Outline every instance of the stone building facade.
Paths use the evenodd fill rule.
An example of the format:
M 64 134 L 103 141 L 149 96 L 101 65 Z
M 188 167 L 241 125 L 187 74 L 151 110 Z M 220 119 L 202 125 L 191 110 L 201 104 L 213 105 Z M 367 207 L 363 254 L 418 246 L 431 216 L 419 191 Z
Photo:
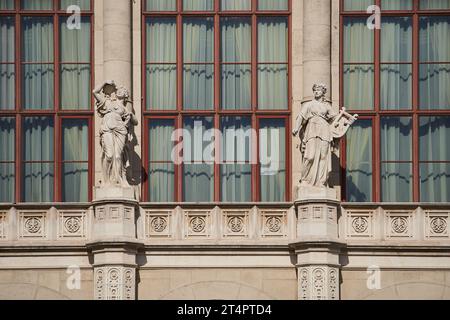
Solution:
M 419 138 L 413 138 L 412 164 L 411 197 L 408 201 L 384 201 L 382 173 L 383 156 L 374 151 L 370 184 L 371 199 L 350 202 L 344 158 L 361 150 L 348 150 L 348 140 L 343 141 L 333 158 L 332 185 L 339 195 L 338 199 L 303 201 L 298 193 L 301 157 L 296 140 L 290 137 L 290 131 L 303 103 L 312 99 L 311 88 L 317 82 L 326 83 L 333 106 L 347 106 L 344 85 L 347 67 L 356 61 L 346 61 L 345 54 L 345 43 L 345 20 L 349 17 L 370 18 L 364 11 L 372 1 L 304 0 L 286 1 L 286 8 L 262 10 L 263 4 L 270 7 L 270 1 L 251 1 L 246 13 L 252 21 L 252 57 L 250 65 L 255 81 L 258 70 L 256 31 L 259 17 L 281 16 L 287 20 L 287 60 L 280 63 L 275 59 L 268 64 L 287 65 L 287 107 L 284 111 L 250 112 L 253 121 L 272 116 L 286 119 L 285 181 L 286 193 L 283 201 L 263 201 L 256 183 L 263 183 L 258 175 L 253 173 L 250 201 L 221 201 L 220 182 L 215 180 L 212 201 L 183 201 L 180 177 L 174 184 L 174 201 L 151 201 L 148 143 L 149 119 L 166 116 L 182 123 L 183 111 L 168 115 L 161 111 L 149 112 L 146 105 L 151 97 L 146 91 L 147 66 L 152 64 L 147 51 L 149 27 L 145 22 L 156 16 L 176 19 L 177 34 L 183 33 L 182 1 L 177 1 L 173 13 L 148 11 L 150 5 L 143 0 L 97 0 L 93 1 L 71 1 L 82 6 L 82 17 L 91 22 L 91 88 L 107 79 L 113 79 L 131 89 L 131 98 L 139 124 L 134 131 L 136 141 L 131 164 L 132 188 L 99 196 L 102 177 L 100 139 L 99 134 L 100 120 L 93 107 L 79 115 L 91 121 L 88 142 L 90 146 L 87 201 L 64 201 L 64 190 L 56 180 L 51 201 L 27 201 L 21 176 L 16 177 L 14 187 L 16 197 L 0 204 L 0 299 L 266 299 L 271 300 L 336 299 L 450 299 L 450 217 L 449 178 L 440 185 L 446 197 L 433 201 L 420 196 L 420 171 Z M 415 133 L 419 131 L 419 117 L 429 115 L 418 107 L 419 78 L 419 25 L 424 16 L 439 16 L 450 25 L 450 3 L 440 0 L 436 7 L 425 8 L 425 1 L 413 0 L 410 8 L 386 9 L 386 15 L 392 18 L 403 16 L 413 20 L 411 64 L 413 112 L 394 110 L 392 116 L 412 116 Z M 357 110 L 361 119 L 380 121 L 383 85 L 382 58 L 377 53 L 371 62 L 360 63 L 374 66 L 375 81 L 374 110 Z M 0 18 L 15 18 L 16 36 L 10 43 L 2 34 L 2 46 L 20 43 L 20 23 L 33 9 L 20 10 L 20 1 L 0 1 L 3 6 Z M 198 18 L 210 15 L 217 30 L 220 25 L 220 1 L 213 1 L 212 11 L 194 10 L 189 14 Z M 53 18 L 56 26 L 70 1 L 65 1 L 58 10 L 59 1 L 50 2 L 50 9 L 38 9 Z M 214 70 L 220 73 L 220 39 L 213 40 Z M 430 116 L 450 117 L 450 99 L 437 111 L 431 111 Z M 15 117 L 18 124 L 25 115 L 6 109 L 0 109 L 0 117 Z M 26 100 L 20 91 L 21 81 L 16 79 L 17 111 Z M 20 176 L 23 154 L 15 151 L 15 170 Z M 384 37 L 376 27 L 372 32 L 376 50 Z M 55 58 L 55 73 L 63 68 L 63 58 Z M 177 74 L 182 76 L 182 61 L 166 61 L 176 65 Z M 78 114 L 55 113 L 55 121 Z M 214 103 L 220 103 L 219 86 L 216 80 Z M 174 93 L 177 105 L 184 93 L 179 87 Z M 252 105 L 257 98 L 256 84 L 252 82 Z M 450 41 L 450 27 L 440 35 Z M 18 68 L 26 68 L 23 62 L 10 62 Z M 382 143 L 374 134 L 374 149 Z M 56 166 L 64 161 L 55 152 Z M 446 80 L 444 76 L 433 83 L 435 87 Z M 449 58 L 438 60 L 444 69 Z M 374 124 L 375 134 L 383 129 Z M 62 179 L 61 174 L 55 173 L 55 180 Z M 54 135 L 62 134 L 61 125 Z M 15 59 L 20 61 L 21 55 L 16 52 Z M 24 135 L 15 138 L 21 143 Z M 184 44 L 177 36 L 177 44 Z M 349 10 L 360 5 L 362 9 Z

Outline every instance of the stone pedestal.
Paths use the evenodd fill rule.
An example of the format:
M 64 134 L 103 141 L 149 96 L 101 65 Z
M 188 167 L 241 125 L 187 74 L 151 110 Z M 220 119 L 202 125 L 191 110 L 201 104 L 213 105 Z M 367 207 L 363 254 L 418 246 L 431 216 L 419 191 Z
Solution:
M 132 188 L 107 187 L 105 188 L 95 188 L 95 199 L 93 203 L 95 209 L 95 213 L 93 228 L 93 242 L 88 245 L 92 253 L 94 260 L 94 270 L 95 300 L 134 300 L 136 297 L 136 284 L 137 256 L 139 248 L 144 244 L 137 242 L 136 227 L 136 209 L 138 204 L 134 197 L 134 192 Z
M 298 219 L 297 232 L 298 238 L 298 242 L 291 245 L 297 256 L 298 282 L 298 296 L 299 300 L 337 300 L 340 298 L 339 294 L 340 272 L 339 254 L 343 244 L 339 243 L 338 224 L 338 214 L 340 203 L 337 199 L 336 192 L 332 189 L 322 188 L 298 187 L 298 199 L 295 203 Z

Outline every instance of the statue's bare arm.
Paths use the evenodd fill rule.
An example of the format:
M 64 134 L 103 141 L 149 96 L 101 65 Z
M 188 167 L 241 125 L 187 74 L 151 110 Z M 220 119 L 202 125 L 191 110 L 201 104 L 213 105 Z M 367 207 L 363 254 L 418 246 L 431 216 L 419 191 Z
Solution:
M 106 81 L 98 86 L 93 90 L 93 94 L 95 98 L 98 102 L 100 102 L 102 101 L 104 97 L 103 96 L 102 91 L 105 85 L 109 84 L 110 85 L 115 85 L 115 83 L 113 80 L 110 80 Z
M 292 131 L 293 136 L 297 136 L 301 130 L 302 129 L 304 120 L 302 116 L 300 115 L 299 114 L 296 120 L 296 124 L 295 122 L 293 133 Z

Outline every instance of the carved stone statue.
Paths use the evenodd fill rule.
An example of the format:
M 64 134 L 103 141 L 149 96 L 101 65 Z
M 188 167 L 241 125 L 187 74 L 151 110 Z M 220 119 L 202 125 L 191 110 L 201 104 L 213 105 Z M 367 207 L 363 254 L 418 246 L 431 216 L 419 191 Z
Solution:
M 96 102 L 97 112 L 102 119 L 100 133 L 100 141 L 102 149 L 102 169 L 103 177 L 102 186 L 112 186 L 129 187 L 126 175 L 126 169 L 130 166 L 129 155 L 127 144 L 132 138 L 131 131 L 132 126 L 136 126 L 138 121 L 132 110 L 129 91 L 125 87 L 116 85 L 114 81 L 110 80 L 97 87 L 93 92 Z
M 323 84 L 315 84 L 313 87 L 314 99 L 304 104 L 297 119 L 293 132 L 294 136 L 299 136 L 301 144 L 300 149 L 303 156 L 303 161 L 301 171 L 301 175 L 300 186 L 313 187 L 328 188 L 329 184 L 329 176 L 332 170 L 332 148 L 335 143 L 346 134 L 349 128 L 357 119 L 358 115 L 351 116 L 343 107 L 340 113 L 334 112 L 330 102 L 326 100 L 327 87 Z

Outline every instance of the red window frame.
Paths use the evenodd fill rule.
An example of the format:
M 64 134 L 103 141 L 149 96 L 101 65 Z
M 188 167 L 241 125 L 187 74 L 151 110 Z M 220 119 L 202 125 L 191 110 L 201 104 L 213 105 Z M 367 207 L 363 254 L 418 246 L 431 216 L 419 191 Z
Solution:
M 358 113 L 361 119 L 371 119 L 373 128 L 372 133 L 372 146 L 373 150 L 372 169 L 372 202 L 382 202 L 381 160 L 381 118 L 389 116 L 396 117 L 410 117 L 412 121 L 412 167 L 412 202 L 421 202 L 420 183 L 420 164 L 427 161 L 420 161 L 419 126 L 421 117 L 434 116 L 450 116 L 450 110 L 430 110 L 420 109 L 419 67 L 423 64 L 429 64 L 450 63 L 450 62 L 420 62 L 420 44 L 419 40 L 420 30 L 420 16 L 450 16 L 450 9 L 420 10 L 420 0 L 413 0 L 413 10 L 382 10 L 382 0 L 373 0 L 375 6 L 381 7 L 381 17 L 412 17 L 412 62 L 406 62 L 412 65 L 412 110 L 382 110 L 380 97 L 381 89 L 380 83 L 381 79 L 381 66 L 386 63 L 381 62 L 381 30 L 377 29 L 373 30 L 374 34 L 374 62 L 370 64 L 374 65 L 374 110 L 351 110 L 352 113 Z M 348 17 L 367 17 L 371 15 L 364 11 L 344 11 L 344 0 L 340 0 L 340 105 L 344 106 L 344 60 L 344 19 Z M 340 153 L 342 190 L 342 200 L 347 202 L 346 169 L 346 160 L 347 144 L 345 138 L 341 142 L 341 149 Z M 392 62 L 392 64 L 405 64 L 405 62 Z M 400 164 L 401 161 L 394 161 Z M 391 161 L 382 161 L 386 163 Z
M 93 161 L 94 149 L 93 135 L 94 101 L 92 96 L 90 99 L 90 108 L 86 110 L 62 110 L 60 104 L 60 66 L 69 62 L 60 62 L 60 18 L 71 16 L 64 9 L 60 9 L 60 0 L 52 0 L 53 6 L 51 10 L 25 10 L 21 8 L 21 0 L 14 0 L 14 10 L 0 10 L 0 17 L 8 16 L 15 18 L 15 59 L 14 63 L 15 67 L 15 106 L 14 110 L 0 110 L 0 116 L 15 118 L 15 170 L 16 174 L 15 179 L 15 198 L 14 203 L 19 203 L 23 202 L 22 191 L 23 166 L 22 147 L 23 143 L 22 126 L 23 120 L 27 117 L 49 117 L 53 118 L 54 128 L 54 159 L 52 162 L 54 166 L 54 183 L 53 202 L 62 202 L 62 170 L 63 164 L 67 162 L 62 160 L 62 121 L 65 119 L 84 119 L 88 121 L 89 145 L 88 162 L 81 162 L 88 163 L 89 167 L 88 172 L 88 201 L 92 201 L 93 195 L 92 187 L 93 185 L 93 172 L 94 168 Z M 54 70 L 54 104 L 52 109 L 44 110 L 26 110 L 22 105 L 22 65 L 24 65 L 22 58 L 22 17 L 47 17 L 53 19 L 53 38 L 54 50 L 53 54 L 54 58 L 52 63 Z M 94 73 L 95 69 L 94 56 L 94 0 L 90 0 L 90 10 L 81 10 L 81 18 L 85 17 L 90 18 L 91 26 L 90 34 L 91 34 L 90 44 L 91 48 L 90 59 L 90 88 L 94 88 Z
M 285 119 L 286 127 L 286 190 L 285 201 L 290 201 L 291 197 L 291 137 L 292 87 L 292 76 L 291 72 L 292 62 L 292 0 L 288 0 L 288 10 L 265 11 L 257 9 L 258 0 L 251 0 L 251 10 L 243 11 L 222 11 L 220 7 L 221 0 L 214 0 L 214 11 L 183 11 L 183 0 L 176 0 L 177 7 L 176 11 L 154 12 L 146 11 L 145 5 L 146 1 L 142 1 L 142 40 L 142 82 L 143 130 L 142 134 L 143 140 L 143 177 L 147 177 L 149 171 L 148 140 L 148 121 L 171 118 L 175 120 L 175 129 L 183 129 L 183 117 L 195 116 L 214 117 L 214 129 L 220 129 L 220 117 L 225 116 L 244 116 L 251 117 L 252 128 L 257 130 L 258 164 L 252 164 L 252 188 L 251 195 L 252 202 L 259 202 L 261 198 L 260 193 L 259 134 L 259 120 L 263 118 L 277 119 L 281 118 Z M 214 17 L 214 110 L 183 110 L 183 17 Z M 150 17 L 175 17 L 177 24 L 177 59 L 176 63 L 177 73 L 177 110 L 147 110 L 146 91 L 146 68 L 148 64 L 146 60 L 146 19 Z M 222 63 L 220 53 L 220 37 L 221 33 L 220 22 L 220 17 L 250 17 L 252 33 L 251 66 L 251 110 L 221 110 L 221 84 L 220 77 L 222 65 L 231 63 Z M 258 17 L 271 17 L 269 16 L 286 17 L 288 21 L 288 61 L 279 64 L 288 65 L 288 110 L 258 110 L 258 64 L 257 21 Z M 175 164 L 175 202 L 179 203 L 183 202 L 183 165 Z M 221 202 L 220 177 L 220 163 L 214 163 L 214 202 Z M 149 184 L 148 179 L 143 180 L 142 199 L 149 202 Z M 217 145 L 215 150 L 221 150 Z M 275 61 L 269 64 L 277 64 Z

